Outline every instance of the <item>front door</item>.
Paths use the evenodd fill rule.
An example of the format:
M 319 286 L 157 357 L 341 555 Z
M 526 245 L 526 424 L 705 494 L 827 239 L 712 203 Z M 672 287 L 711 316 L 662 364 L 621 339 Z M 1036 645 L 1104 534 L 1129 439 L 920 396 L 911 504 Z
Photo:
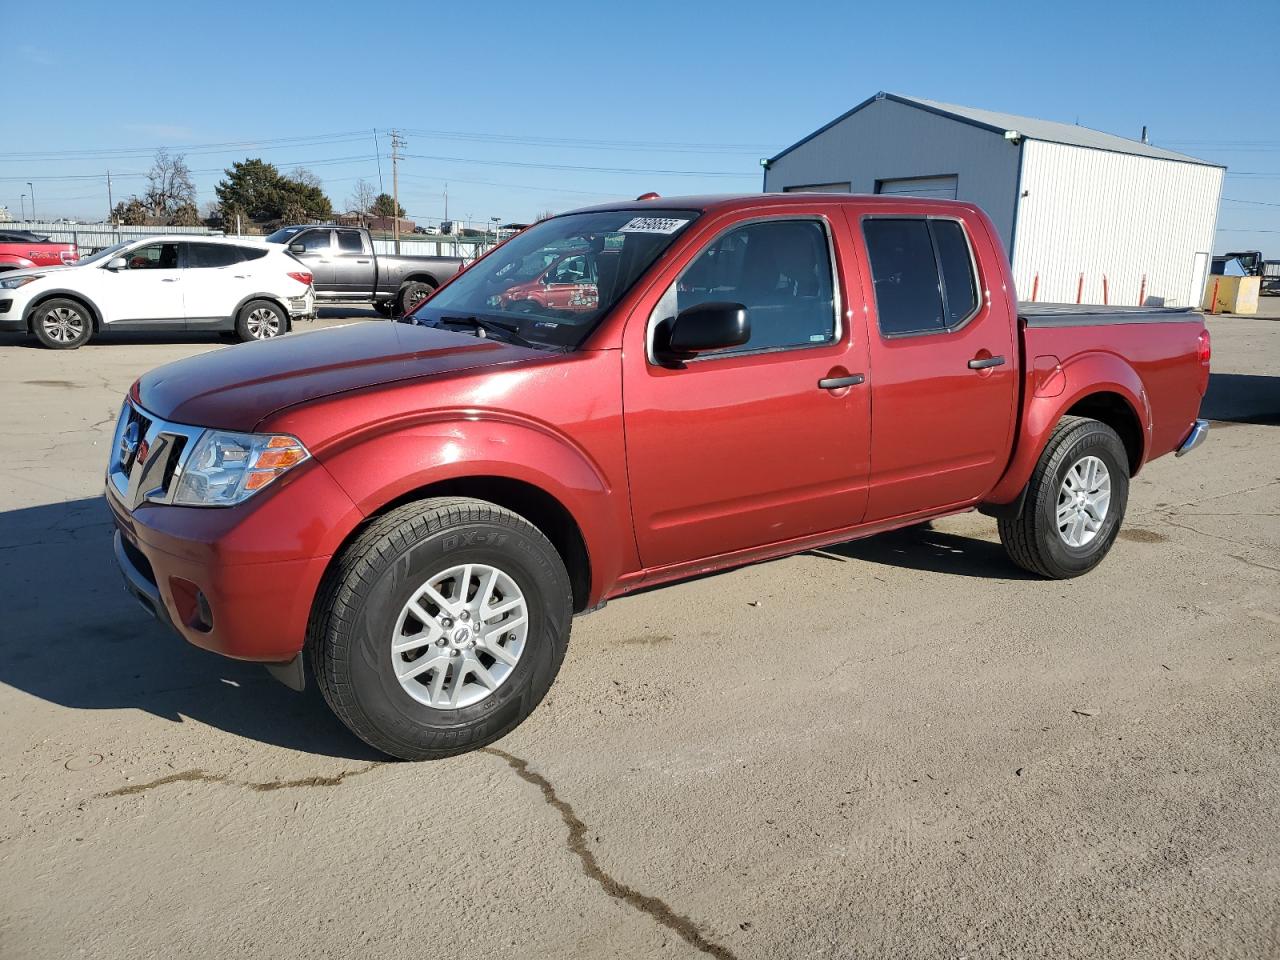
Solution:
M 635 532 L 643 565 L 655 568 L 783 541 L 858 523 L 865 507 L 868 463 L 868 395 L 865 385 L 850 382 L 866 372 L 866 346 L 862 328 L 849 329 L 851 313 L 843 305 L 861 298 L 831 251 L 848 247 L 847 228 L 798 199 L 794 208 L 771 208 L 769 217 L 745 222 L 732 214 L 700 226 L 697 240 L 657 278 L 657 303 L 647 315 L 633 315 L 624 336 L 624 421 Z M 703 355 L 681 365 L 663 365 L 651 352 L 655 328 L 688 307 L 713 300 L 746 305 L 752 334 L 746 345 Z
M 1016 324 L 1002 289 L 988 290 L 988 282 L 999 283 L 999 276 L 984 276 L 977 264 L 1001 262 L 1002 254 L 977 217 L 967 213 L 957 217 L 860 215 L 850 212 L 851 227 L 864 243 L 873 291 L 869 329 L 871 377 L 871 467 L 867 522 L 975 501 L 990 491 L 1005 469 L 1010 454 L 1018 394 Z
M 317 293 L 333 294 L 336 289 L 336 271 L 332 248 L 332 231 L 328 228 L 317 228 L 302 232 L 291 239 L 289 243 L 289 252 L 304 263 L 313 276 L 313 284 Z M 302 251 L 296 249 L 301 244 Z
M 182 329 L 185 325 L 183 290 L 183 273 L 179 260 L 179 244 L 172 242 L 156 242 L 138 246 L 122 254 L 127 263 L 124 269 L 105 272 L 101 285 L 104 289 L 104 319 L 113 324 L 127 324 L 145 322 L 153 329 L 162 326 Z

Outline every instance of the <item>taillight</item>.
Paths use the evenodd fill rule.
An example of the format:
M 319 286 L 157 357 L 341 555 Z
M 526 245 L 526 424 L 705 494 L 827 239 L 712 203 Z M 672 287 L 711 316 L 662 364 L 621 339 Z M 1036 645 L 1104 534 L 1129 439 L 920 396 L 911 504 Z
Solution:
M 1199 334 L 1198 349 L 1198 357 L 1201 364 L 1209 365 L 1211 357 L 1211 340 L 1208 330 L 1204 330 Z
M 313 274 L 305 271 L 300 271 L 298 272 L 289 272 L 288 276 L 293 279 L 304 285 L 309 286 L 313 283 Z

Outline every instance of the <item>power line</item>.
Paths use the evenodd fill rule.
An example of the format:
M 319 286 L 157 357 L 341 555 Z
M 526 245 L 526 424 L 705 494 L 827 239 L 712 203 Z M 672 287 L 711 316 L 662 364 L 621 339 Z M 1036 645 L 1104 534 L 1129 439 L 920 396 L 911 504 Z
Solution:
M 224 152 L 256 147 L 271 149 L 293 146 L 320 145 L 330 143 L 351 142 L 365 138 L 366 134 L 362 131 L 351 131 L 335 134 L 322 134 L 300 137 L 231 141 L 185 145 L 177 148 L 160 146 L 144 146 L 89 150 L 33 151 L 0 153 L 0 161 L 28 160 L 45 162 L 63 160 L 101 160 L 150 156 L 160 149 L 168 149 L 183 155 Z
M 455 140 L 468 142 L 499 143 L 512 145 L 549 146 L 585 149 L 687 153 L 721 153 L 757 156 L 762 152 L 771 152 L 777 149 L 776 145 L 762 144 L 728 144 L 685 142 L 612 140 L 511 135 L 491 133 L 475 133 L 405 128 L 405 132 L 434 139 Z
M 486 160 L 430 155 L 404 154 L 406 158 L 420 159 L 441 162 L 542 169 L 634 175 L 667 175 L 723 178 L 758 179 L 758 174 L 721 171 L 709 171 L 662 169 L 622 168 L 505 160 Z

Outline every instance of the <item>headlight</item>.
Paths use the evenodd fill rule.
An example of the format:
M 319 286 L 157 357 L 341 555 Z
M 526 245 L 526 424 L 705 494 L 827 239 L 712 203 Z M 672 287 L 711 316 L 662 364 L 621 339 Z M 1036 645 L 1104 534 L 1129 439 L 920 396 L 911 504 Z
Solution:
M 301 442 L 292 436 L 237 433 L 208 429 L 202 434 L 184 465 L 173 503 L 190 506 L 228 506 L 242 502 L 286 472 L 309 458 L 309 453 Z
M 7 279 L 0 279 L 0 289 L 16 289 L 26 284 L 42 278 L 43 275 L 27 275 L 25 276 L 15 277 Z

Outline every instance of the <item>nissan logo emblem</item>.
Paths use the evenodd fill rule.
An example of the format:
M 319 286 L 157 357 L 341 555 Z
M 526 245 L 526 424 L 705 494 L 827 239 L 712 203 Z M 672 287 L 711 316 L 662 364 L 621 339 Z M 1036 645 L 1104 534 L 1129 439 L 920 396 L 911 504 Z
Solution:
M 118 450 L 119 462 L 122 466 L 127 466 L 137 450 L 139 442 L 139 429 L 137 421 L 129 423 L 121 437 Z

